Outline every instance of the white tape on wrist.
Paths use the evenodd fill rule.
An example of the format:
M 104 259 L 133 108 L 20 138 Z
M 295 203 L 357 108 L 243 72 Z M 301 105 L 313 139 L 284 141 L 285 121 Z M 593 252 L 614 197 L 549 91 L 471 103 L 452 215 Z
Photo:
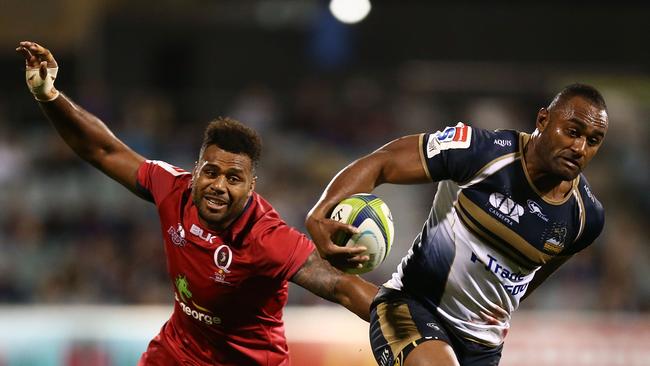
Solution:
M 29 89 L 34 96 L 36 100 L 43 102 L 51 101 L 55 99 L 59 96 L 59 92 L 54 88 L 54 84 L 58 71 L 58 66 L 53 68 L 47 68 L 47 74 L 44 80 L 42 79 L 39 72 L 39 68 L 31 68 L 26 69 L 26 81 Z

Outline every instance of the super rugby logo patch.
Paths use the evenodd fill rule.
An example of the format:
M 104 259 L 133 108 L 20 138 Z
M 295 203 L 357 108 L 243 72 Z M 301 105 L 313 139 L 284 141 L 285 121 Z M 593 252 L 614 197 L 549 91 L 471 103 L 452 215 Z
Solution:
M 432 158 L 440 153 L 441 151 L 451 149 L 465 149 L 469 147 L 471 142 L 471 137 L 472 131 L 471 127 L 459 122 L 455 127 L 448 127 L 443 130 L 430 135 L 427 144 L 427 158 Z

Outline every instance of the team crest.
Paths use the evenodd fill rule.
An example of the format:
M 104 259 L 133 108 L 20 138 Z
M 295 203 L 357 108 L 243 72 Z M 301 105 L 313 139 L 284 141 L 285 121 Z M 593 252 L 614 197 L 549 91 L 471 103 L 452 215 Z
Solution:
M 220 246 L 215 250 L 214 255 L 214 261 L 217 267 L 221 270 L 226 273 L 230 272 L 228 269 L 231 264 L 233 257 L 231 249 L 225 244 Z
M 564 248 L 565 240 L 567 232 L 567 228 L 561 224 L 555 223 L 549 228 L 545 231 L 544 240 L 544 250 L 553 254 L 559 254 Z

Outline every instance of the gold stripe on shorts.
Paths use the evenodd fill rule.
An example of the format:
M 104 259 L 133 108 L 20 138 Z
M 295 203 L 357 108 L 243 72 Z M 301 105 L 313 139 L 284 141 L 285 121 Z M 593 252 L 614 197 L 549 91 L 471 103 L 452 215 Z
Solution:
M 422 338 L 422 336 L 412 318 L 407 304 L 404 303 L 394 304 L 384 302 L 377 305 L 377 313 L 382 334 L 388 343 L 395 358 L 397 358 L 400 352 L 410 343 Z

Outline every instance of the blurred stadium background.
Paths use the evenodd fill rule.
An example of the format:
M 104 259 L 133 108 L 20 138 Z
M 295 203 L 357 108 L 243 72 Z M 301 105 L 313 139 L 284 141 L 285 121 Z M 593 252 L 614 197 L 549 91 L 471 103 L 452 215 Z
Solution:
M 173 299 L 166 275 L 156 210 L 74 156 L 47 123 L 24 85 L 23 61 L 13 51 L 18 40 L 35 40 L 52 49 L 61 66 L 57 86 L 107 123 L 118 136 L 143 155 L 190 169 L 195 161 L 206 121 L 220 115 L 232 116 L 258 129 L 266 145 L 257 187 L 289 223 L 304 230 L 303 218 L 331 177 L 348 162 L 400 135 L 436 130 L 461 120 L 483 128 L 533 129 L 536 112 L 564 85 L 577 81 L 593 84 L 603 92 L 609 106 L 611 126 L 604 147 L 585 173 L 606 209 L 606 228 L 595 244 L 574 258 L 531 297 L 514 316 L 501 365 L 650 365 L 650 257 L 648 215 L 650 211 L 650 51 L 650 5 L 646 2 L 554 2 L 534 3 L 485 2 L 375 1 L 367 18 L 356 24 L 344 24 L 334 19 L 326 1 L 306 0 L 233 1 L 179 0 L 138 1 L 106 0 L 0 1 L 0 250 L 0 365 L 133 365 L 170 312 Z M 373 365 L 364 324 L 352 315 L 294 286 L 287 311 L 287 330 L 295 365 Z M 435 187 L 381 187 L 378 191 L 392 209 L 396 221 L 397 241 L 386 263 L 365 277 L 378 284 L 388 278 L 427 215 Z

